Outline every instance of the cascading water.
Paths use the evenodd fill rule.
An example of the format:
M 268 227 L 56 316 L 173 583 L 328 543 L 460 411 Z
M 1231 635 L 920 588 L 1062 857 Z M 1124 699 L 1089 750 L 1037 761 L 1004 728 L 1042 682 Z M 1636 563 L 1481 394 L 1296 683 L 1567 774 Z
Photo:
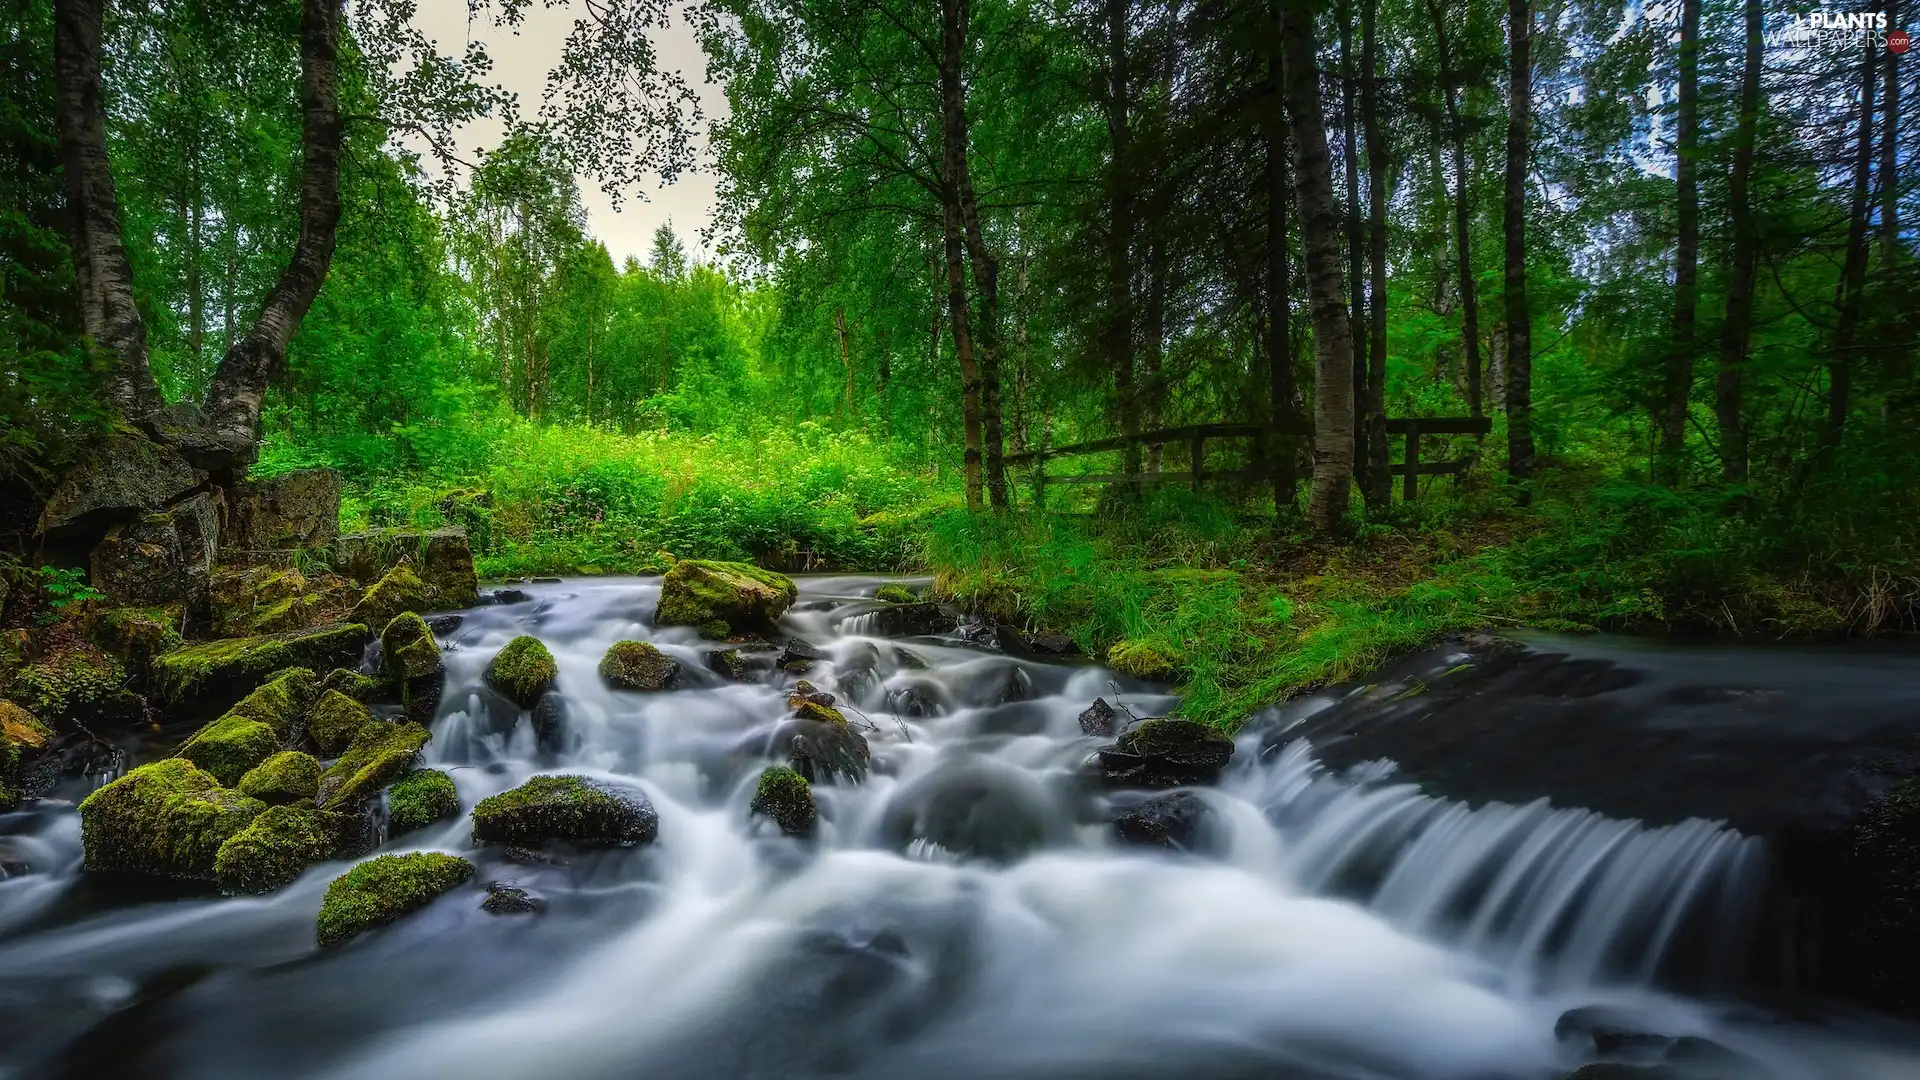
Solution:
M 386 849 L 457 851 L 481 866 L 475 884 L 384 930 L 323 953 L 313 946 L 313 919 L 335 863 L 266 898 L 130 897 L 80 875 L 75 789 L 0 820 L 0 1077 L 951 1077 L 1434 1078 L 1548 1080 L 1594 1056 L 1554 1030 L 1566 1010 L 1595 1005 L 1631 1028 L 1710 1040 L 1715 1048 L 1675 1075 L 1837 1079 L 1920 1076 L 1920 1053 L 1907 1029 L 1861 1018 L 1788 1023 L 1734 1002 L 1663 991 L 1675 967 L 1733 973 L 1764 866 L 1759 844 L 1705 821 L 1648 829 L 1572 808 L 1451 804 L 1394 781 L 1388 766 L 1330 776 L 1300 741 L 1265 754 L 1250 733 L 1218 786 L 1199 792 L 1210 814 L 1193 852 L 1120 847 L 1108 823 L 1114 806 L 1140 797 L 1089 788 L 1080 767 L 1094 745 L 1075 718 L 1098 695 L 1152 716 L 1172 700 L 1094 667 L 1037 663 L 984 650 L 959 636 L 888 638 L 867 578 L 810 578 L 785 627 L 826 654 L 806 677 L 839 696 L 872 747 L 873 769 L 863 784 L 816 787 L 822 822 L 811 842 L 790 841 L 747 812 L 759 768 L 785 755 L 775 739 L 791 675 L 733 684 L 712 673 L 692 632 L 650 626 L 658 582 L 604 579 L 525 587 L 529 600 L 472 609 L 446 635 L 447 689 L 426 757 L 453 775 L 465 809 L 540 772 L 571 771 L 642 789 L 660 812 L 656 845 L 537 860 L 471 844 L 465 818 L 405 836 Z M 538 635 L 557 657 L 564 718 L 543 746 L 527 714 L 481 685 L 486 660 L 520 633 Z M 608 645 L 623 638 L 649 640 L 682 663 L 680 687 L 653 695 L 608 690 L 595 670 Z M 484 882 L 511 882 L 546 901 L 537 916 L 496 917 L 479 910 Z

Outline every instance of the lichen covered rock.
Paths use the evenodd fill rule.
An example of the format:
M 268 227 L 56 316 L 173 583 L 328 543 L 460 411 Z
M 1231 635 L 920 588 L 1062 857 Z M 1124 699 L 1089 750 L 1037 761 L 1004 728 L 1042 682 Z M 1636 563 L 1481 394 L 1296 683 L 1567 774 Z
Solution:
M 145 671 L 155 657 L 181 645 L 180 628 L 183 616 L 182 604 L 157 606 L 112 608 L 98 614 L 94 621 L 92 638 L 110 653 L 121 658 L 133 669 Z
M 419 613 L 431 610 L 429 589 L 415 571 L 410 558 L 402 557 L 398 564 L 365 590 L 348 617 L 371 626 L 384 626 L 403 612 Z
M 402 775 L 388 790 L 387 797 L 389 835 L 397 836 L 454 816 L 458 813 L 459 801 L 454 782 L 446 772 L 433 769 L 414 769 Z
M 656 691 L 663 690 L 673 685 L 679 675 L 679 664 L 650 643 L 623 639 L 610 647 L 599 666 L 599 673 L 610 686 L 623 690 Z
M 327 690 L 311 709 L 307 725 L 309 736 L 325 755 L 335 755 L 344 752 L 363 728 L 374 721 L 370 710 L 359 701 L 337 690 Z
M 225 545 L 238 550 L 307 549 L 326 548 L 337 536 L 341 490 L 339 473 L 329 469 L 305 469 L 263 479 L 249 479 L 233 485 L 227 492 L 228 514 Z
M 434 851 L 397 855 L 385 855 L 366 861 L 334 880 L 328 887 L 316 924 L 317 941 L 323 948 L 337 945 L 360 933 L 392 922 L 431 903 L 437 897 L 470 880 L 476 869 L 464 859 Z
M 265 804 L 223 787 L 212 775 L 180 757 L 145 765 L 92 793 L 80 805 L 85 868 L 92 872 L 133 873 L 176 879 L 212 879 L 218 849 L 266 810 Z
M 164 507 L 200 482 L 191 467 L 175 449 L 134 433 L 114 433 L 88 446 L 75 466 L 66 473 L 43 508 L 36 532 L 46 535 L 78 534 L 102 527 L 105 523 Z
M 307 866 L 340 856 L 344 838 L 356 830 L 358 823 L 352 816 L 320 810 L 309 805 L 281 805 L 268 808 L 244 828 L 222 844 L 215 855 L 214 879 L 225 892 L 240 894 L 258 894 L 274 891 L 296 880 Z
M 239 715 L 226 714 L 202 727 L 178 749 L 177 756 L 192 763 L 213 776 L 222 786 L 233 787 L 250 771 L 276 752 L 281 742 L 271 726 Z
M 311 801 L 317 792 L 322 769 L 318 760 L 311 755 L 297 751 L 282 751 L 267 758 L 241 777 L 236 789 L 242 794 L 269 804 L 281 804 Z
M 1137 640 L 1124 640 L 1114 644 L 1107 650 L 1106 665 L 1117 673 L 1151 681 L 1169 681 L 1179 677 L 1180 661 L 1161 647 L 1150 642 Z
M 373 585 L 404 558 L 411 561 L 414 571 L 426 588 L 427 599 L 432 609 L 469 608 L 478 600 L 477 579 L 466 529 L 456 526 L 427 531 L 412 529 L 379 529 L 341 536 L 334 546 L 335 566 L 361 584 Z
M 472 812 L 474 841 L 532 847 L 549 840 L 561 840 L 584 846 L 649 844 L 657 835 L 658 817 L 650 802 L 638 792 L 617 791 L 577 775 L 536 776 L 517 788 L 481 801 Z
M 751 806 L 752 811 L 773 821 L 787 836 L 807 836 L 813 831 L 816 819 L 816 809 L 808 781 L 797 771 L 789 767 L 775 765 L 762 770 Z
M 112 526 L 90 555 L 90 583 L 117 605 L 152 605 L 180 602 L 198 606 L 207 596 L 214 561 L 218 547 L 218 515 L 211 495 L 203 492 L 179 504 Z
M 357 663 L 370 634 L 366 626 L 355 623 L 343 623 L 290 633 L 216 640 L 187 646 L 165 653 L 155 661 L 155 686 L 166 705 L 179 711 L 203 707 L 222 698 L 232 701 L 272 673 L 291 667 L 325 670 Z
M 333 810 L 353 809 L 368 802 L 409 768 L 432 736 L 427 729 L 415 723 L 373 720 L 361 728 L 344 754 L 322 774 L 316 799 L 322 808 Z
M 771 631 L 777 618 L 797 599 L 797 589 L 788 577 L 747 563 L 683 559 L 662 578 L 662 590 L 655 621 L 658 626 L 683 625 L 696 628 L 702 636 L 715 640 Z
M 485 670 L 484 677 L 488 684 L 523 708 L 532 708 L 557 677 L 557 664 L 545 645 L 536 638 L 523 635 L 513 639 L 494 657 Z
M 382 633 L 382 649 L 385 667 L 389 677 L 400 689 L 402 703 L 409 718 L 420 723 L 431 722 L 444 690 L 445 672 L 439 646 L 426 622 L 416 612 L 403 612 L 387 623 Z

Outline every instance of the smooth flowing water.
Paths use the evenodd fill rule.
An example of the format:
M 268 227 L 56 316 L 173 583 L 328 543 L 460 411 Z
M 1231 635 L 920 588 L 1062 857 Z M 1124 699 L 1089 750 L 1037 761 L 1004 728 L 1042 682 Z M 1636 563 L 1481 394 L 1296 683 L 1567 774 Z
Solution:
M 657 844 L 525 863 L 471 844 L 464 816 L 385 846 L 458 852 L 480 865 L 476 881 L 389 928 L 323 953 L 312 942 L 321 892 L 346 864 L 315 866 L 296 884 L 267 898 L 134 894 L 79 874 L 78 781 L 0 825 L 0 1076 L 200 1078 L 1136 1077 L 1546 1080 L 1566 1074 L 1594 1052 L 1554 1033 L 1567 1009 L 1602 1005 L 1629 1028 L 1712 1040 L 1687 1075 L 1798 1078 L 1920 1077 L 1920 1047 L 1909 1028 L 1849 1013 L 1783 1018 L 1725 994 L 1687 996 L 1664 988 L 1737 971 L 1765 866 L 1760 844 L 1704 821 L 1653 829 L 1547 804 L 1469 808 L 1424 796 L 1381 765 L 1360 776 L 1329 776 L 1301 743 L 1262 756 L 1259 730 L 1246 736 L 1221 784 L 1198 792 L 1211 813 L 1191 852 L 1122 847 L 1108 822 L 1139 795 L 1088 786 L 1080 767 L 1096 744 L 1076 719 L 1097 695 L 1154 716 L 1172 700 L 1096 667 L 1037 663 L 978 647 L 959 634 L 895 640 L 876 634 L 875 578 L 807 578 L 785 628 L 829 654 L 806 678 L 839 696 L 873 748 L 873 771 L 864 784 L 815 788 L 823 822 L 811 842 L 787 839 L 747 810 L 759 769 L 785 756 L 775 737 L 793 675 L 732 684 L 709 672 L 692 631 L 651 627 L 657 580 L 601 579 L 522 587 L 529 599 L 471 609 L 444 638 L 448 679 L 427 762 L 452 771 L 465 807 L 541 772 L 576 772 L 643 791 L 660 812 Z M 517 633 L 537 634 L 556 654 L 567 711 L 559 748 L 539 749 L 528 716 L 481 685 L 485 661 Z M 595 672 L 606 647 L 621 638 L 651 640 L 683 664 L 679 689 L 651 694 L 610 691 Z M 491 916 L 479 908 L 485 882 L 511 882 L 546 900 L 539 915 Z

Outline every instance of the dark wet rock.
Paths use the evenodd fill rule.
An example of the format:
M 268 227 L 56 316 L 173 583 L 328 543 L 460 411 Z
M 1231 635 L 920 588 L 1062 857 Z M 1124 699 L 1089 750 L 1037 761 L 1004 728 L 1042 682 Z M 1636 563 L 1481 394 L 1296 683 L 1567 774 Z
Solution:
M 472 812 L 474 842 L 532 846 L 558 839 L 582 846 L 641 845 L 652 842 L 658 833 L 658 815 L 649 801 L 640 792 L 619 790 L 577 775 L 536 776 L 517 788 L 481 801 Z
M 223 701 L 235 700 L 273 673 L 296 666 L 318 671 L 355 665 L 372 633 L 362 624 L 344 623 L 288 633 L 218 640 L 188 645 L 165 653 L 154 661 L 154 683 L 162 702 L 177 712 L 192 712 Z
M 776 736 L 776 743 L 785 743 L 791 766 L 811 784 L 840 782 L 857 783 L 865 778 L 870 762 L 870 750 L 864 737 L 850 726 L 837 710 L 807 703 L 796 716 L 781 727 Z
M 388 828 L 390 836 L 398 836 L 453 817 L 458 813 L 459 805 L 457 790 L 451 777 L 442 770 L 415 768 L 401 775 L 387 791 Z
M 806 642 L 797 638 L 791 638 L 786 641 L 776 661 L 776 666 L 781 670 L 793 673 L 806 673 L 817 663 L 826 659 L 825 653 Z
M 790 578 L 749 564 L 700 560 L 680 560 L 664 575 L 655 621 L 658 626 L 684 625 L 696 628 L 703 637 L 719 640 L 774 631 L 775 620 L 793 604 L 798 592 Z
M 1675 1036 L 1646 1031 L 1643 1023 L 1630 1015 L 1606 1006 L 1583 1006 L 1563 1012 L 1555 1023 L 1554 1034 L 1557 1040 L 1575 1045 L 1581 1052 L 1610 1057 L 1625 1052 L 1661 1052 L 1674 1044 Z
M 532 708 L 557 678 L 557 664 L 548 648 L 536 638 L 523 635 L 513 639 L 489 663 L 483 675 L 487 684 L 510 699 L 522 708 Z
M 89 534 L 98 537 L 109 525 L 163 509 L 201 482 L 192 467 L 173 449 L 136 434 L 116 433 L 97 441 L 84 451 L 76 465 L 66 472 L 43 508 L 36 531 L 50 539 Z
M 461 858 L 437 852 L 422 852 L 400 855 L 384 855 L 361 864 L 332 881 L 326 893 L 316 924 L 317 941 L 323 948 L 339 944 L 359 933 L 376 928 L 429 905 L 434 899 L 468 881 L 476 871 L 472 864 Z
M 482 910 L 492 915 L 501 916 L 539 913 L 546 908 L 546 900 L 513 883 L 491 882 L 486 885 L 487 895 L 481 905 Z
M 879 668 L 880 662 L 880 651 L 869 642 L 856 642 L 847 647 L 844 657 L 836 664 L 835 686 L 846 699 L 853 702 L 864 701 L 880 684 Z
M 515 588 L 494 589 L 481 598 L 484 603 L 495 605 L 505 605 L 522 603 L 531 601 L 535 598 L 529 593 L 523 590 Z
M 1073 639 L 1062 633 L 1042 631 L 1038 633 L 1027 635 L 1026 644 L 1029 651 L 1042 656 L 1062 657 L 1077 655 L 1078 649 Z
M 414 723 L 373 720 L 360 729 L 343 755 L 322 774 L 316 801 L 325 809 L 338 810 L 356 809 L 367 804 L 410 767 L 432 736 L 426 728 Z
M 802 679 L 787 693 L 787 704 L 790 709 L 799 709 L 808 704 L 820 706 L 831 710 L 837 700 L 834 695 L 820 690 L 810 681 Z
M 525 847 L 508 845 L 502 848 L 501 855 L 508 862 L 518 865 L 543 866 L 564 866 L 568 864 L 566 859 L 553 854 Z
M 902 784 L 891 793 L 882 814 L 881 829 L 889 845 L 904 850 L 917 841 L 932 844 L 952 855 L 998 862 L 1014 861 L 1064 836 L 1063 817 L 1044 786 L 1025 771 L 985 757 L 966 756 L 937 765 L 933 770 Z
M 917 718 L 926 718 L 942 715 L 945 710 L 938 698 L 939 687 L 935 684 L 908 683 L 888 692 L 888 710 L 899 715 Z
M 1028 701 L 1035 697 L 1031 678 L 1025 670 L 1017 665 L 1008 668 L 1000 683 L 1000 687 L 991 700 L 991 704 L 1000 705 Z
M 223 787 L 214 777 L 185 759 L 173 758 L 143 766 L 92 793 L 80 805 L 85 868 L 91 872 L 138 874 L 164 878 L 212 880 L 215 873 L 215 858 L 222 845 L 268 809 L 265 804 Z
M 569 711 L 565 698 L 556 691 L 550 690 L 542 696 L 531 711 L 529 718 L 538 749 L 547 753 L 556 753 L 564 747 L 567 736 Z
M 1095 753 L 1098 771 L 1110 782 L 1155 787 L 1174 787 L 1209 783 L 1216 779 L 1235 751 L 1232 738 L 1217 729 L 1195 721 L 1169 718 L 1148 719 L 1120 735 L 1114 746 Z
M 876 635 L 888 637 L 910 637 L 933 636 L 951 632 L 959 626 L 959 617 L 952 609 L 934 602 L 911 602 L 890 605 L 871 612 L 866 616 Z
M 434 530 L 400 529 L 380 529 L 341 536 L 334 545 L 336 568 L 363 585 L 372 585 L 406 558 L 411 561 L 415 572 L 425 586 L 430 608 L 439 609 L 471 607 L 479 597 L 471 550 L 465 530 L 457 525 Z
M 890 650 L 891 657 L 900 668 L 910 670 L 928 670 L 930 666 L 925 659 L 911 650 L 900 646 L 893 646 Z
M 295 549 L 316 549 L 331 546 L 337 537 L 342 484 L 337 472 L 327 469 L 300 470 L 265 479 L 250 479 L 237 483 L 227 490 L 228 514 L 223 544 L 237 550 Z
M 708 668 L 730 681 L 741 682 L 751 681 L 755 674 L 755 668 L 751 661 L 739 649 L 724 649 L 706 653 L 705 661 Z
M 144 514 L 133 520 L 110 527 L 90 557 L 90 583 L 115 603 L 126 605 L 184 604 L 196 608 L 207 602 L 214 562 L 218 552 L 218 516 L 212 495 L 202 492 L 164 510 Z
M 1080 729 L 1086 734 L 1105 737 L 1113 735 L 1118 724 L 1119 714 L 1102 698 L 1096 698 L 1095 702 L 1078 716 Z
M 799 772 L 786 766 L 770 766 L 762 771 L 751 804 L 752 812 L 770 819 L 788 836 L 802 836 L 811 834 L 815 826 L 816 810 L 809 783 Z
M 409 719 L 422 724 L 430 723 L 435 715 L 444 690 L 445 670 L 440 648 L 430 627 L 416 612 L 403 612 L 387 623 L 381 635 L 383 665 L 390 681 L 399 688 L 402 705 Z
M 680 673 L 679 663 L 648 642 L 622 640 L 610 647 L 599 664 L 599 674 L 608 685 L 616 689 L 651 692 L 664 690 L 674 685 Z
M 1114 831 L 1120 841 L 1128 845 L 1191 851 L 1207 850 L 1211 845 L 1212 811 L 1203 799 L 1193 793 L 1182 791 L 1150 798 L 1120 813 L 1114 820 Z
M 530 579 L 531 583 L 538 584 L 557 584 L 561 583 L 563 579 L 557 576 L 535 576 Z
M 464 617 L 456 612 L 425 616 L 425 621 L 429 629 L 436 638 L 444 638 L 458 630 L 463 623 Z
M 1599 1062 L 1586 1065 L 1568 1075 L 1564 1080 L 1701 1080 L 1697 1076 L 1663 1064 L 1640 1064 L 1613 1062 Z

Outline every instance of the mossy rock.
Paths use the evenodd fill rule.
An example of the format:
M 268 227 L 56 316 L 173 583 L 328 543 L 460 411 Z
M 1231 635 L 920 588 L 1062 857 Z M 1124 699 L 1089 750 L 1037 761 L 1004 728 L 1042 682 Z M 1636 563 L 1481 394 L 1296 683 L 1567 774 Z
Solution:
M 478 601 L 477 582 L 468 535 L 464 528 L 454 526 L 427 531 L 415 529 L 378 529 L 339 537 L 333 548 L 335 567 L 364 585 L 374 584 L 403 559 L 409 560 L 420 580 L 425 584 L 431 609 L 467 608 Z
M 279 737 L 269 725 L 242 716 L 227 714 L 203 726 L 178 749 L 177 756 L 192 763 L 212 776 L 223 786 L 233 787 L 247 773 L 273 755 L 280 747 Z
M 811 784 L 842 782 L 857 783 L 864 779 L 870 765 L 871 751 L 863 735 L 848 724 L 837 710 L 809 702 L 776 735 L 775 742 L 788 748 L 789 764 Z
M 122 607 L 101 612 L 94 620 L 92 637 L 104 648 L 143 670 L 157 656 L 180 645 L 181 605 L 151 607 Z
M 562 840 L 583 846 L 630 845 L 650 843 L 657 835 L 658 814 L 642 794 L 616 791 L 576 775 L 536 776 L 519 787 L 481 801 L 472 811 L 474 841 L 532 847 L 549 840 Z
M 279 672 L 228 710 L 228 715 L 240 716 L 269 726 L 282 741 L 292 741 L 302 728 L 318 695 L 318 682 L 312 671 L 306 668 L 296 667 Z
M 875 599 L 885 603 L 894 604 L 906 604 L 918 602 L 918 597 L 914 591 L 903 585 L 897 584 L 888 584 L 880 587 L 875 593 Z
M 1181 661 L 1162 648 L 1150 642 L 1137 640 L 1123 640 L 1112 645 L 1107 651 L 1106 666 L 1120 674 L 1151 681 L 1171 681 L 1179 676 Z
M 797 589 L 787 576 L 746 563 L 683 559 L 664 575 L 655 622 L 658 626 L 684 625 L 696 628 L 702 636 L 719 640 L 772 630 L 775 622 L 797 598 Z
M 0 782 L 10 783 L 18 780 L 22 764 L 35 755 L 46 750 L 52 742 L 52 732 L 28 711 L 10 702 L 0 701 Z
M 269 893 L 295 881 L 308 866 L 337 857 L 360 823 L 354 816 L 329 812 L 306 805 L 283 805 L 269 807 L 244 828 L 221 845 L 214 860 L 215 881 L 226 892 L 237 894 Z
M 729 680 L 736 682 L 747 682 L 752 680 L 755 673 L 753 663 L 737 649 L 725 649 L 706 653 L 706 667 Z
M 402 703 L 409 718 L 422 723 L 430 722 L 435 714 L 444 688 L 445 672 L 439 646 L 426 622 L 415 612 L 405 612 L 389 620 L 382 633 L 382 650 L 386 672 L 400 690 Z
M 809 782 L 792 767 L 775 765 L 762 770 L 751 806 L 752 811 L 775 822 L 784 834 L 791 836 L 805 836 L 814 830 L 817 813 Z
M 452 778 L 445 772 L 433 769 L 414 769 L 402 775 L 387 791 L 389 836 L 397 836 L 455 816 L 459 809 L 458 794 Z
M 414 723 L 374 720 L 362 727 L 344 754 L 322 774 L 316 799 L 322 808 L 332 810 L 353 809 L 368 802 L 409 768 L 432 736 L 427 729 Z
M 219 640 L 186 646 L 161 655 L 155 662 L 155 685 L 165 704 L 177 710 L 196 708 L 224 698 L 231 701 L 274 672 L 298 666 L 320 671 L 357 663 L 371 634 L 364 624 L 342 623 L 293 633 Z
M 1224 732 L 1197 721 L 1175 718 L 1146 719 L 1120 735 L 1112 749 L 1099 752 L 1098 758 L 1108 780 L 1165 787 L 1207 783 L 1215 780 L 1236 751 L 1233 739 Z
M 650 643 L 623 639 L 610 647 L 599 665 L 599 673 L 610 686 L 623 690 L 658 691 L 673 686 L 679 674 L 679 664 Z
M 359 933 L 385 925 L 428 905 L 436 898 L 470 880 L 476 869 L 467 860 L 435 851 L 384 856 L 366 861 L 332 881 L 327 890 L 316 923 L 317 941 L 323 948 L 338 945 Z
M 523 635 L 515 638 L 497 654 L 485 669 L 484 678 L 487 683 L 523 708 L 531 709 L 557 678 L 557 664 L 546 646 L 534 637 Z
M 387 691 L 388 685 L 382 678 L 362 674 L 354 670 L 342 667 L 333 669 L 320 682 L 319 689 L 321 696 L 330 691 L 339 692 L 363 704 L 369 704 L 380 699 Z
M 272 804 L 310 802 L 316 795 L 322 768 L 318 760 L 311 755 L 298 751 L 282 751 L 269 757 L 242 776 L 236 788 L 241 794 Z
M 8 688 L 8 696 L 40 719 L 57 727 L 67 723 L 113 718 L 138 719 L 140 700 L 126 688 L 128 673 L 121 661 L 89 641 L 67 641 L 58 643 L 16 673 Z
M 796 719 L 807 720 L 843 726 L 847 724 L 845 716 L 838 709 L 813 699 L 817 691 L 796 703 L 794 715 Z
M 91 872 L 134 873 L 176 879 L 213 879 L 218 849 L 266 810 L 266 805 L 220 785 L 214 776 L 180 757 L 145 765 L 92 793 L 80 805 L 85 868 Z
M 371 711 L 361 702 L 338 690 L 329 690 L 323 693 L 310 712 L 307 727 L 309 736 L 325 755 L 334 755 L 344 752 L 363 728 L 374 721 Z
M 404 557 L 366 590 L 349 615 L 352 620 L 372 626 L 383 626 L 402 613 L 418 613 L 431 610 L 428 587 L 415 571 L 411 559 Z

